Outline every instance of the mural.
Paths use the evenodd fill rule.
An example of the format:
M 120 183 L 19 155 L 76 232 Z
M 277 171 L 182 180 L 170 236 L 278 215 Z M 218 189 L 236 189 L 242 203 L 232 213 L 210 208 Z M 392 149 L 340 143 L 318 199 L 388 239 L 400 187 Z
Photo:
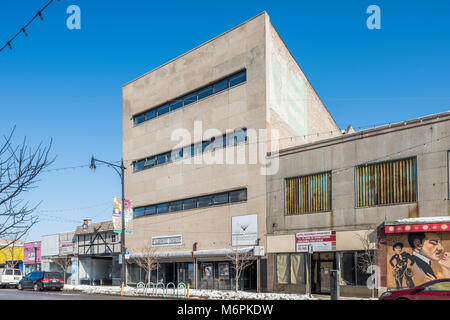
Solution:
M 444 278 L 450 278 L 450 233 L 446 232 L 410 232 L 412 233 L 392 234 L 387 235 L 387 287 L 399 289 L 403 288 L 413 288 L 419 285 L 432 280 Z

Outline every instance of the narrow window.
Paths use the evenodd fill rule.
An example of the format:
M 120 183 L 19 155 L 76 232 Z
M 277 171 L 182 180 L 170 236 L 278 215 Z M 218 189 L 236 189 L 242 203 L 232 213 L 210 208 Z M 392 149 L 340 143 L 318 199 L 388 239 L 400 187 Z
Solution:
M 170 104 L 170 111 L 173 111 L 182 107 L 183 105 L 183 100 L 180 99 L 180 100 L 175 101 Z
M 152 205 L 154 206 L 151 206 L 145 207 L 145 215 L 152 215 L 157 213 L 156 208 L 156 206 Z
M 168 204 L 166 203 L 162 204 L 159 204 L 157 207 L 157 211 L 158 215 L 160 213 L 167 213 L 168 211 Z
M 206 196 L 202 197 L 199 197 L 198 200 L 198 208 L 207 207 L 207 206 L 211 206 L 212 204 L 213 197 L 211 196 Z
M 139 124 L 145 121 L 145 115 L 143 114 L 144 115 L 140 115 L 134 118 L 135 125 Z
M 174 201 L 169 204 L 169 212 L 172 212 L 179 211 L 183 210 L 183 201 Z
M 183 98 L 184 104 L 185 106 L 192 103 L 197 101 L 197 92 L 194 93 L 187 96 Z
M 238 74 L 230 78 L 230 87 L 232 87 L 237 85 L 246 81 L 246 73 L 245 71 L 243 72 Z
M 134 213 L 134 217 L 137 218 L 135 217 L 140 217 L 145 215 L 145 208 L 141 207 L 142 208 L 135 208 L 133 209 Z
M 193 199 L 188 199 L 183 201 L 183 210 L 187 210 L 197 208 L 197 198 L 191 198 Z
M 157 111 L 156 109 L 153 109 L 149 111 L 145 114 L 145 121 L 152 119 L 156 117 Z
M 167 103 L 166 105 L 159 107 L 157 111 L 158 115 L 159 116 L 160 116 L 168 112 L 169 112 L 169 106 Z
M 209 86 L 205 88 L 200 90 L 198 93 L 198 100 L 204 99 L 205 98 L 211 95 L 212 95 L 212 86 Z
M 224 80 L 219 82 L 213 85 L 213 92 L 216 93 L 217 93 L 224 90 L 228 88 L 228 79 L 226 79 Z
M 247 190 L 245 189 L 241 189 L 243 190 L 239 190 L 230 192 L 230 194 L 229 198 L 231 203 L 236 202 L 246 201 L 247 199 Z
M 229 193 L 224 193 L 220 194 L 214 195 L 213 201 L 214 205 L 224 204 L 229 202 Z

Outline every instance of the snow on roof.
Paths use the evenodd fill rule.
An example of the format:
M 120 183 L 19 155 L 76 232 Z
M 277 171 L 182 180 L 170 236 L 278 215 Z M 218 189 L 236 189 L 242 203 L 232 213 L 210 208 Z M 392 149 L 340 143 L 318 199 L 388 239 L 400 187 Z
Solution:
M 392 223 L 386 223 L 389 224 L 411 224 L 430 223 L 435 223 L 450 222 L 450 216 L 440 216 L 438 217 L 427 217 L 413 218 L 401 219 L 397 220 Z

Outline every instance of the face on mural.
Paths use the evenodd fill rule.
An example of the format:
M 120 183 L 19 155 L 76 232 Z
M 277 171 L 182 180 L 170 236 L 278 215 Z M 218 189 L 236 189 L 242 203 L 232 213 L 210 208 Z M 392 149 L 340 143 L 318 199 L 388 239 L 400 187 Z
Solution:
M 419 253 L 434 261 L 438 261 L 441 259 L 441 255 L 443 251 L 443 249 L 440 237 L 435 233 L 425 233 L 426 238 L 422 241 Z
M 401 246 L 398 246 L 394 247 L 394 252 L 397 254 L 401 254 L 402 250 L 402 247 Z
M 448 268 L 446 269 L 450 269 L 450 252 L 445 252 L 442 257 L 440 261 L 439 260 L 439 264 L 443 267 Z

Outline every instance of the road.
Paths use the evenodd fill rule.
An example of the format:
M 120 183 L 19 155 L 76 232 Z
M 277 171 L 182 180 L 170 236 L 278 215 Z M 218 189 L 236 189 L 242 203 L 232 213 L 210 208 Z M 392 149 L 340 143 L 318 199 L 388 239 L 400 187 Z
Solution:
M 94 294 L 92 295 L 75 293 L 48 291 L 39 292 L 35 292 L 31 290 L 26 290 L 20 291 L 14 288 L 8 288 L 4 289 L 0 289 L 0 300 L 123 300 L 150 299 L 152 298 L 127 297 L 113 296 Z

